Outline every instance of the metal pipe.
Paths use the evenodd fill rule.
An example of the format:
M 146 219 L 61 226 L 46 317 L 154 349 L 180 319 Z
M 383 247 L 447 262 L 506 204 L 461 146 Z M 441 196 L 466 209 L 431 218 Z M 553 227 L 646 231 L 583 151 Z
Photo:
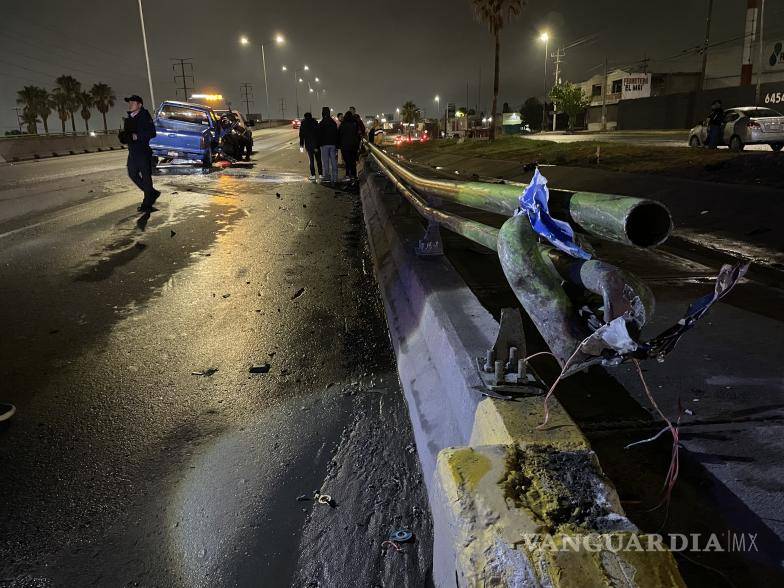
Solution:
M 385 176 L 394 184 L 397 189 L 417 210 L 426 219 L 434 221 L 462 236 L 493 250 L 497 250 L 498 229 L 439 210 L 428 205 L 426 201 L 406 187 L 382 162 L 376 159 L 376 164 Z
M 513 291 L 525 310 L 559 362 L 562 367 L 577 348 L 588 332 L 578 324 L 571 302 L 561 285 L 561 280 L 548 266 L 539 249 L 538 236 L 533 230 L 527 217 L 519 215 L 507 220 L 500 229 L 498 236 L 498 253 L 502 268 Z
M 573 224 L 577 229 L 599 237 L 638 247 L 651 247 L 664 243 L 672 229 L 672 220 L 668 209 L 661 203 L 645 199 L 609 194 L 552 189 L 550 193 L 550 206 L 552 215 Z M 399 178 L 421 194 L 440 198 L 465 206 L 511 217 L 518 209 L 518 199 L 526 185 L 517 183 L 493 184 L 482 182 L 461 182 L 420 177 L 396 161 L 385 152 L 374 145 L 368 144 L 368 148 L 376 160 L 383 163 Z

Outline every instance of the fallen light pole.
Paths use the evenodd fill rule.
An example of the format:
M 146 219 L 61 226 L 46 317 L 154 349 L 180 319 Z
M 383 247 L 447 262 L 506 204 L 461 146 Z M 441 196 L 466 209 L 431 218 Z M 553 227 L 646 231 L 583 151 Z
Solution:
M 368 149 L 380 170 L 429 223 L 424 241 L 439 241 L 438 246 L 422 247 L 425 251 L 441 251 L 438 227 L 442 225 L 456 233 L 497 252 L 504 272 L 515 294 L 565 372 L 562 376 L 568 375 L 568 364 L 591 331 L 584 317 L 579 316 L 562 284 L 568 281 L 602 298 L 604 324 L 625 315 L 635 336 L 652 317 L 655 304 L 651 290 L 634 276 L 607 263 L 593 259 L 575 259 L 544 241 L 524 214 L 519 214 L 519 199 L 524 186 L 519 184 L 494 184 L 483 182 L 457 182 L 420 177 L 373 144 Z M 658 202 L 618 195 L 552 190 L 549 195 L 553 214 L 586 233 L 632 246 L 651 247 L 664 242 L 673 228 L 669 210 Z M 437 199 L 510 217 L 499 229 L 436 207 Z M 506 370 L 514 371 L 516 366 L 508 365 Z

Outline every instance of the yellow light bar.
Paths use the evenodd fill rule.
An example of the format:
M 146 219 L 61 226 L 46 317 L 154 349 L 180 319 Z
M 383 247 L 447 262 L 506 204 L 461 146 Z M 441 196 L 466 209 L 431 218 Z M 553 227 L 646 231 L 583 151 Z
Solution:
M 223 100 L 223 96 L 219 94 L 193 94 L 190 99 L 201 99 L 209 101 L 218 101 Z

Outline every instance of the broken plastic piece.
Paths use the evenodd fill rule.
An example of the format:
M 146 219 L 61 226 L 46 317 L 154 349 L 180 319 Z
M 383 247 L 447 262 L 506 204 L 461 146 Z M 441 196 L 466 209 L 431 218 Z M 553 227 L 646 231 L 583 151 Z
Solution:
M 574 257 L 585 259 L 590 259 L 591 255 L 580 247 L 574 240 L 574 231 L 568 223 L 554 219 L 550 216 L 548 203 L 549 197 L 549 191 L 547 187 L 547 179 L 541 174 L 537 168 L 531 180 L 519 198 L 519 208 L 516 214 L 526 214 L 534 231 L 546 239 L 556 248 Z
M 265 373 L 269 372 L 270 368 L 270 364 L 266 363 L 265 364 L 254 366 L 252 366 L 249 370 L 250 373 Z
M 391 532 L 388 540 L 396 542 L 401 543 L 409 541 L 413 538 L 413 533 L 407 530 L 401 529 Z
M 195 371 L 191 372 L 191 375 L 194 375 L 207 377 L 211 376 L 219 370 L 216 368 L 208 368 L 208 369 L 200 371 Z

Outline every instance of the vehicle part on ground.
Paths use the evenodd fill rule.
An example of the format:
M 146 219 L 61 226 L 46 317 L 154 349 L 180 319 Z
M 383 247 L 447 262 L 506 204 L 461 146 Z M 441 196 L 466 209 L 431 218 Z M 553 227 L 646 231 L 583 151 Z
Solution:
M 413 537 L 413 532 L 403 529 L 392 531 L 389 536 L 389 541 L 393 541 L 399 543 L 410 541 Z
M 609 194 L 554 189 L 549 191 L 549 204 L 552 215 L 561 220 L 571 223 L 576 230 L 625 244 L 644 248 L 656 246 L 664 242 L 672 231 L 673 225 L 669 210 L 662 204 L 652 200 Z M 526 185 L 513 183 L 495 184 L 483 182 L 449 181 L 418 176 L 375 145 L 367 144 L 367 148 L 377 162 L 382 163 L 400 179 L 422 196 L 431 196 L 468 207 L 508 216 L 514 215 L 519 207 L 519 199 Z

